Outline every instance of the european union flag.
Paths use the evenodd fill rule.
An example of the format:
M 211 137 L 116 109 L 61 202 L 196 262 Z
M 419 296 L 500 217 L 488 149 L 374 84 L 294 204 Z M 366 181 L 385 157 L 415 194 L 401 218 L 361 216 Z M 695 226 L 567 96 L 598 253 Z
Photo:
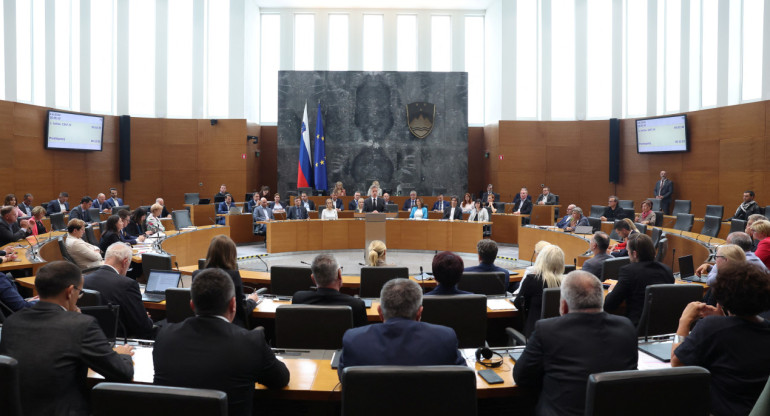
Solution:
M 315 180 L 315 188 L 318 190 L 328 190 L 327 181 L 326 156 L 325 149 L 325 140 L 322 119 L 321 107 L 319 102 L 318 107 L 315 134 L 314 172 Z

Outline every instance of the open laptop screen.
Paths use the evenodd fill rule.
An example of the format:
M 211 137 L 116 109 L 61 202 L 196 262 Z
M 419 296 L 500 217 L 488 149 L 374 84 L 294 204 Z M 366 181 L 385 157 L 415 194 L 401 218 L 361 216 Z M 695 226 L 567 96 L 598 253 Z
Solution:
M 181 272 L 172 270 L 151 270 L 148 279 L 147 285 L 145 289 L 145 293 L 165 293 L 165 290 L 169 288 L 177 288 L 181 277 Z

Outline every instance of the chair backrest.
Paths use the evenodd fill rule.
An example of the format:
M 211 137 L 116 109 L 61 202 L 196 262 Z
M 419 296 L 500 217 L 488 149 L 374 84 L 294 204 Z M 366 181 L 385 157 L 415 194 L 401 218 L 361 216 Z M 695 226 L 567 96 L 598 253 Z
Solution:
M 386 206 L 386 212 L 391 213 L 399 212 L 398 211 L 399 209 L 398 204 L 392 203 L 388 203 Z
M 112 208 L 112 212 L 116 214 L 118 212 L 123 209 L 130 211 L 130 206 L 128 205 L 121 205 Z
M 560 288 L 556 287 L 557 288 L 544 288 L 543 291 L 542 298 L 541 319 L 543 319 L 560 316 L 559 308 L 560 304 Z
M 144 209 L 143 210 L 148 213 L 149 213 L 151 209 L 151 205 L 143 205 L 138 208 Z
M 275 347 L 280 348 L 325 349 L 341 349 L 344 332 L 353 327 L 353 317 L 352 308 L 346 305 L 330 306 L 291 304 L 293 305 L 282 305 L 276 308 L 275 315 Z
M 770 379 L 769 379 L 753 408 L 749 416 L 765 416 L 770 414 Z
M 764 216 L 770 218 L 769 216 L 770 214 L 770 206 L 765 206 L 764 211 Z
M 102 305 L 102 300 L 100 292 L 93 290 L 81 288 L 82 296 L 77 301 L 77 307 L 83 307 L 98 306 Z
M 720 218 L 720 222 L 724 215 L 724 206 L 720 205 L 706 205 L 706 210 L 705 215 L 715 216 Z
M 601 222 L 600 218 L 588 217 L 586 217 L 588 221 L 591 226 L 594 233 L 600 230 L 601 228 Z
M 173 414 L 217 416 L 226 416 L 228 411 L 227 394 L 221 391 L 214 390 L 172 387 L 153 385 L 149 385 L 114 383 L 103 382 L 96 385 L 91 392 L 92 416 L 133 416 L 139 414 L 146 416 L 157 416 Z
M 144 279 L 147 280 L 149 276 L 151 270 L 172 270 L 172 260 L 169 255 L 152 253 L 142 253 L 142 267 Z
M 293 296 L 294 293 L 301 290 L 310 290 L 314 285 L 311 275 L 311 271 L 310 267 L 296 266 L 283 266 L 277 265 L 270 268 L 270 293 L 280 296 Z
M 487 322 L 487 299 L 485 295 L 468 295 L 428 296 L 423 297 L 423 311 L 420 319 L 424 322 L 450 327 L 454 329 L 457 335 L 459 348 L 476 348 L 485 346 Z
M 656 247 L 655 261 L 660 262 L 662 262 L 665 257 L 667 250 L 668 246 L 666 237 L 660 239 Z
M 699 285 L 671 284 L 648 285 L 645 290 L 645 301 L 641 317 L 637 329 L 638 336 L 667 334 L 676 332 L 682 312 L 690 302 L 699 301 L 703 298 L 703 287 Z
M 172 219 L 174 226 L 176 230 L 180 230 L 186 227 L 192 227 L 193 225 L 191 219 L 189 210 L 173 210 L 172 213 Z
M 575 264 L 565 264 L 564 266 L 564 270 L 563 274 L 565 275 L 571 272 L 576 270 L 577 268 Z
M 619 257 L 605 260 L 602 266 L 601 276 L 599 276 L 601 281 L 604 281 L 608 279 L 617 279 L 619 274 L 619 269 L 624 266 L 630 263 L 630 258 L 626 256 L 627 257 Z
M 505 211 L 505 207 L 506 203 L 504 202 L 495 202 L 494 205 L 497 210 L 498 213 L 504 213 Z
M 106 231 L 106 222 L 108 221 L 104 220 L 106 221 L 100 221 L 99 224 L 99 228 L 101 233 L 105 233 Z
M 646 234 L 647 229 L 647 225 L 638 223 L 634 223 L 635 227 L 636 226 L 640 233 L 645 234 Z
M 664 217 L 665 214 L 661 211 L 657 211 L 655 212 L 656 216 L 655 225 L 656 227 L 660 227 L 663 225 Z
M 64 259 L 74 264 L 76 264 L 74 260 L 69 253 L 66 247 L 66 243 L 65 243 L 67 236 L 65 235 L 60 237 L 59 237 L 57 241 L 62 255 Z
M 170 323 L 175 323 L 184 321 L 186 318 L 194 316 L 194 312 L 190 306 L 191 294 L 190 288 L 169 288 L 165 290 L 166 300 L 166 320 Z
M 457 286 L 459 290 L 464 290 L 476 294 L 480 294 L 489 296 L 498 295 L 504 295 L 506 292 L 507 283 L 504 282 L 505 276 L 503 272 L 464 272 Z
M 184 196 L 184 203 L 187 204 L 198 204 L 198 203 L 200 199 L 200 194 L 198 193 L 185 193 Z
M 747 221 L 738 219 L 732 219 L 730 222 L 730 233 L 735 232 L 744 232 L 745 230 Z
M 476 375 L 474 370 L 465 366 L 362 366 L 344 368 L 342 376 L 342 415 L 347 416 L 368 414 L 391 415 L 413 415 L 472 416 L 477 415 L 476 382 Z M 451 399 L 425 400 L 426 388 L 437 394 L 451 392 Z
M 606 207 L 602 206 L 592 205 L 591 208 L 589 217 L 596 218 L 601 218 L 604 212 L 605 208 Z
M 100 219 L 100 209 L 98 208 L 89 208 L 88 211 L 92 221 L 99 221 Z M 113 213 L 117 215 L 117 211 Z
M 661 207 L 661 200 L 658 199 L 654 197 L 649 198 L 647 199 L 650 200 L 652 204 L 651 210 L 654 211 L 660 211 Z
M 619 200 L 618 203 L 619 206 L 624 209 L 634 209 L 634 201 L 632 200 Z
M 20 386 L 18 364 L 17 360 L 8 356 L 0 355 L 0 383 L 3 387 L 0 391 L 0 414 L 11 416 L 22 416 L 20 393 Z
M 363 266 L 361 270 L 360 289 L 359 296 L 363 298 L 379 298 L 382 288 L 387 281 L 396 278 L 409 278 L 408 267 L 388 266 L 377 267 L 367 266 Z
M 662 230 L 659 228 L 652 228 L 651 231 L 651 239 L 654 247 L 657 247 L 658 243 L 659 242 L 662 235 Z
M 709 389 L 710 375 L 709 371 L 701 367 L 677 367 L 642 371 L 635 370 L 599 373 L 589 375 L 587 387 L 585 416 L 599 416 L 623 414 L 625 416 L 659 415 L 708 415 L 710 407 Z
M 721 223 L 721 217 L 716 216 L 706 215 L 704 218 L 704 225 L 701 231 L 701 234 L 711 237 L 716 237 L 720 231 Z
M 58 231 L 66 229 L 66 225 L 64 222 L 64 213 L 58 212 L 60 213 L 54 213 L 49 216 L 51 223 L 52 232 L 53 231 Z
M 85 227 L 85 233 L 86 241 L 91 244 L 95 246 L 99 246 L 99 241 L 97 241 L 95 235 L 94 231 L 93 226 L 89 225 Z
M 689 214 L 690 214 L 691 210 L 691 201 L 689 200 L 675 200 L 672 215 L 675 216 L 680 213 Z
M 689 232 L 693 228 L 694 216 L 693 214 L 680 213 L 676 215 L 677 219 L 674 228 L 681 231 L 685 231 Z

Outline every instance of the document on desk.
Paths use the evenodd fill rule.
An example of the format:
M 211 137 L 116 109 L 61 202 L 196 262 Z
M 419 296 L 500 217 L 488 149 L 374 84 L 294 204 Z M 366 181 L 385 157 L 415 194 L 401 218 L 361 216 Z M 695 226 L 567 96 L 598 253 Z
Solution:
M 516 310 L 516 308 L 509 300 L 505 299 L 487 299 L 487 307 L 492 310 Z

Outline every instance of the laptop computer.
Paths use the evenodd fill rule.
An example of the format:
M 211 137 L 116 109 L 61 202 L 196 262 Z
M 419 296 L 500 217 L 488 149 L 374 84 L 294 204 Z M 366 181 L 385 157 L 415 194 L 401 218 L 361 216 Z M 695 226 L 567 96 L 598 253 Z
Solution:
M 206 205 L 210 204 L 210 199 L 204 198 L 200 199 L 199 198 L 198 204 L 201 205 Z
M 232 206 L 231 208 L 230 206 L 229 213 L 231 215 L 240 215 L 242 212 L 242 208 L 237 206 Z
M 639 344 L 638 349 L 643 351 L 656 358 L 664 362 L 670 362 L 671 358 L 671 351 L 673 342 L 652 342 L 654 343 Z
M 574 232 L 576 234 L 593 234 L 593 227 L 589 225 L 587 226 L 576 226 Z
M 142 301 L 149 302 L 158 302 L 165 301 L 165 289 L 178 287 L 181 276 L 181 272 L 173 270 L 151 270 L 148 277 L 148 281 L 142 296 Z
M 117 337 L 119 322 L 119 305 L 114 305 L 110 304 L 106 305 L 84 307 L 80 307 L 81 313 L 92 316 L 94 317 L 110 343 L 114 347 Z
M 680 276 L 682 280 L 691 281 L 701 281 L 701 278 L 695 275 L 694 270 L 693 255 L 686 255 L 678 258 L 678 262 L 679 266 Z

